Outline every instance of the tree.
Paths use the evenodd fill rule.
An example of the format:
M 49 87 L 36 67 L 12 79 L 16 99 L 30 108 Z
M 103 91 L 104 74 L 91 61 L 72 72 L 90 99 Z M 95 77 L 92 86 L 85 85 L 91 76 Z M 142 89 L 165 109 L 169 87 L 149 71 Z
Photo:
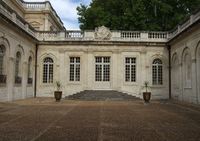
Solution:
M 174 27 L 186 17 L 190 15 L 193 11 L 200 8 L 200 0 L 93 0 L 89 6 L 83 5 L 78 6 L 77 9 L 79 17 L 78 19 L 80 24 L 80 28 L 83 30 L 92 30 L 96 27 L 104 25 L 108 27 L 113 30 L 149 30 L 164 31 L 173 29 Z

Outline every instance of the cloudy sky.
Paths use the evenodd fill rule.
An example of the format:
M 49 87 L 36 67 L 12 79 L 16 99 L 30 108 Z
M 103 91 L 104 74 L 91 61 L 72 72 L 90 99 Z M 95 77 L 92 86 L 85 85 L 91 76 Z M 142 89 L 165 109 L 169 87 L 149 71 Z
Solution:
M 57 12 L 58 16 L 59 15 L 63 22 L 66 28 L 66 29 L 70 30 L 68 29 L 79 29 L 78 19 L 76 18 L 78 18 L 76 8 L 78 6 L 81 4 L 90 5 L 88 4 L 92 1 L 90 0 L 49 0 L 54 8 Z M 31 1 L 29 2 L 38 1 L 46 1 L 44 0 L 24 0 L 27 1 Z

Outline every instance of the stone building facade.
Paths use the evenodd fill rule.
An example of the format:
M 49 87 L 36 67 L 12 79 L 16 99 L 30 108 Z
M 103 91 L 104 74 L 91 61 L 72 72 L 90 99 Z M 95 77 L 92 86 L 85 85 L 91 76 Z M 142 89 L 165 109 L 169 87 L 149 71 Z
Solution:
M 0 81 L 0 101 L 9 101 L 37 96 L 52 97 L 55 89 L 55 81 L 61 81 L 63 93 L 66 96 L 85 90 L 114 90 L 119 91 L 142 98 L 142 93 L 144 90 L 144 82 L 148 81 L 150 85 L 150 89 L 153 99 L 167 99 L 171 98 L 194 103 L 200 103 L 200 25 L 200 12 L 194 13 L 185 23 L 178 26 L 173 31 L 167 32 L 148 32 L 126 31 L 111 31 L 104 26 L 97 28 L 93 31 L 71 31 L 65 29 L 62 22 L 56 12 L 48 1 L 42 2 L 25 2 L 22 0 L 0 0 Z

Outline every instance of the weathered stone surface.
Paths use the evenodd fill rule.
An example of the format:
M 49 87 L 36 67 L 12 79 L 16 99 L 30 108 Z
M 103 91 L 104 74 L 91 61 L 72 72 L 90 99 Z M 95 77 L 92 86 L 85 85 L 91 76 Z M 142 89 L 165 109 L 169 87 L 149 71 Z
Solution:
M 59 103 L 50 98 L 38 98 L 36 99 L 32 99 L 16 101 L 13 103 L 0 103 L 0 141 L 31 141 L 53 141 L 57 140 L 62 141 L 72 141 L 76 140 L 83 141 L 108 141 L 106 140 L 127 141 L 133 140 L 140 141 L 159 141 L 163 140 L 170 141 L 198 141 L 200 137 L 200 106 L 181 103 L 175 103 L 171 101 L 160 102 L 158 101 L 152 101 L 149 105 L 144 105 L 142 100 L 128 101 L 85 101 L 75 101 L 63 100 Z

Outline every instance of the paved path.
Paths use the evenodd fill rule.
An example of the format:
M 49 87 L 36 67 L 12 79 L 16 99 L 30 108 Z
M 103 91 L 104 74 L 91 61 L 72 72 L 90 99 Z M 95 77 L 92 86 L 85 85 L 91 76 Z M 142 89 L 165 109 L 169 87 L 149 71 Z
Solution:
M 132 101 L 74 101 L 64 100 L 57 104 L 53 99 L 45 98 L 38 98 L 36 99 L 31 99 L 19 101 L 12 103 L 0 103 L 0 141 L 200 141 L 200 109 L 198 106 L 194 107 L 189 105 L 169 103 L 162 103 L 155 101 L 148 105 L 144 105 L 142 101 L 138 100 Z

